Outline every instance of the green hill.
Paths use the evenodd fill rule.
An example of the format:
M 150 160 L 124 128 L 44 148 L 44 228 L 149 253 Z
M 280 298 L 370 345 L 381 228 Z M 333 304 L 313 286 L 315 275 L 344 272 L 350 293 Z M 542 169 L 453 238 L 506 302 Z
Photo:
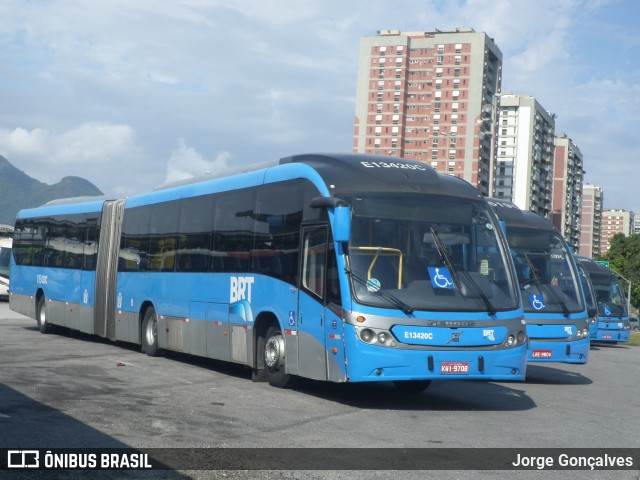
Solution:
M 27 175 L 15 167 L 4 157 L 0 155 L 0 224 L 6 224 L 13 225 L 17 214 L 20 209 L 39 206 L 49 201 L 56 199 L 80 196 L 98 196 L 103 194 L 100 190 L 87 180 L 79 177 L 71 176 L 64 177 L 59 183 L 52 185 L 45 184 Z

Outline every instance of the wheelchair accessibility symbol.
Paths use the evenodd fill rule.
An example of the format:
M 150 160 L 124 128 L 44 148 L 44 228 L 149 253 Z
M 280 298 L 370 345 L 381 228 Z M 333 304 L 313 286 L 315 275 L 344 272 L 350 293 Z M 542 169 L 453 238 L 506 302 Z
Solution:
M 604 309 L 605 316 L 611 316 L 611 311 L 609 307 L 605 306 Z
M 531 305 L 534 309 L 539 311 L 544 309 L 546 308 L 546 304 L 544 302 L 544 298 L 542 295 L 534 294 L 530 294 L 529 296 L 529 300 Z
M 451 274 L 448 268 L 444 267 L 428 267 L 430 277 L 433 288 L 446 289 L 453 289 L 454 285 L 452 279 Z

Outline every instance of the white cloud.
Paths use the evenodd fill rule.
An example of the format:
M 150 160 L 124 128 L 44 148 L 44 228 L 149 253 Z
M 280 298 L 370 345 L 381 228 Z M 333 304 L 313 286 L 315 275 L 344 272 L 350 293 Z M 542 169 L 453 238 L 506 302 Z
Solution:
M 66 131 L 60 132 L 39 128 L 29 130 L 21 127 L 13 129 L 0 128 L 0 154 L 4 156 L 15 166 L 34 178 L 47 183 L 55 183 L 64 176 L 71 175 L 81 176 L 95 183 L 104 180 L 106 176 L 118 174 L 118 165 L 126 165 L 128 160 L 139 154 L 136 144 L 136 134 L 132 127 L 125 125 L 118 125 L 103 123 L 85 123 Z
M 30 130 L 18 127 L 12 130 L 0 129 L 0 151 L 4 156 L 14 159 L 21 159 L 49 165 L 84 165 L 88 162 L 93 163 L 108 163 L 118 156 L 131 150 L 135 141 L 135 133 L 131 126 L 125 125 L 114 125 L 103 123 L 85 123 L 73 129 L 63 132 L 56 132 L 38 128 Z
M 187 145 L 184 139 L 180 138 L 178 142 L 178 147 L 173 150 L 171 157 L 167 163 L 165 183 L 169 183 L 178 181 L 211 173 L 215 173 L 229 168 L 229 162 L 232 157 L 230 153 L 226 152 L 218 152 L 215 160 L 208 160 L 194 148 Z

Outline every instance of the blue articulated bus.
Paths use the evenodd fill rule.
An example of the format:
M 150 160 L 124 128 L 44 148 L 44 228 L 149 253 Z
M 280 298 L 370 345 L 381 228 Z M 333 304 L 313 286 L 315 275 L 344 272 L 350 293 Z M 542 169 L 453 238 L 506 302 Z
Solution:
M 609 343 L 628 342 L 630 331 L 627 303 L 623 289 L 618 278 L 613 271 L 589 258 L 581 256 L 576 256 L 577 261 L 589 275 L 595 291 L 598 310 L 597 330 L 591 334 L 591 341 Z
M 399 389 L 422 390 L 434 379 L 523 380 L 526 372 L 526 329 L 512 261 L 496 216 L 474 187 L 458 178 L 442 175 L 422 163 L 374 156 L 309 154 L 290 157 L 234 174 L 197 179 L 129 198 L 47 206 L 20 212 L 17 219 L 10 303 L 14 310 L 37 319 L 41 332 L 57 324 L 115 340 L 136 343 L 150 356 L 166 349 L 250 366 L 254 380 L 285 388 L 297 377 L 340 382 L 393 381 Z
M 583 364 L 587 362 L 590 347 L 589 336 L 589 323 L 583 291 L 576 264 L 570 248 L 555 227 L 547 220 L 532 212 L 522 210 L 513 203 L 497 199 L 488 199 L 489 203 L 495 210 L 498 216 L 505 224 L 507 240 L 513 258 L 520 287 L 530 344 L 528 356 L 528 362 L 558 362 Z

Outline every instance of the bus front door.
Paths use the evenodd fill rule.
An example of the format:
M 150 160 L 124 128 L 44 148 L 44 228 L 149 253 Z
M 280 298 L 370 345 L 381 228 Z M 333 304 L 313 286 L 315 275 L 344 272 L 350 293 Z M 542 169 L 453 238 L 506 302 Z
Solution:
M 302 376 L 318 380 L 327 380 L 327 358 L 325 340 L 326 309 L 324 303 L 328 233 L 328 225 L 303 226 L 302 237 L 302 264 L 301 277 L 298 301 L 297 326 L 298 346 L 298 373 Z

